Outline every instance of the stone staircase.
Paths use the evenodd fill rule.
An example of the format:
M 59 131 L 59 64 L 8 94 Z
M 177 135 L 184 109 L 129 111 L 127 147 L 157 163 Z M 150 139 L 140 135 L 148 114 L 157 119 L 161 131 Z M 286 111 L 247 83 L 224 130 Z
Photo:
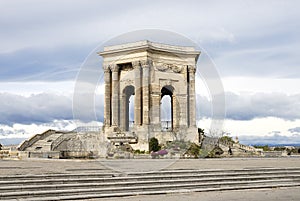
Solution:
M 182 193 L 212 191 L 237 190 L 270 188 L 289 187 L 300 186 L 300 168 L 252 168 L 250 169 L 222 170 L 212 170 L 206 169 L 200 170 L 182 169 L 164 170 L 157 172 L 148 172 L 122 173 L 118 172 L 102 173 L 87 173 L 65 174 L 29 175 L 22 175 L 0 176 L 0 200 L 78 200 L 110 197 L 114 198 L 119 197 L 139 195 L 150 195 L 170 193 Z

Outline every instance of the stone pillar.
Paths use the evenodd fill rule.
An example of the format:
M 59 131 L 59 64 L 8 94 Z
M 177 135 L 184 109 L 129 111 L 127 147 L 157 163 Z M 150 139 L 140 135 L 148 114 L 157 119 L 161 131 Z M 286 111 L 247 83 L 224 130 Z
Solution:
M 119 126 L 119 66 L 117 65 L 115 65 L 111 67 L 112 73 L 112 112 L 111 110 L 112 116 L 112 125 L 115 126 Z
M 120 118 L 120 126 L 121 130 L 125 131 L 129 128 L 127 128 L 128 123 L 126 123 L 130 120 L 128 118 L 128 114 L 127 99 L 126 94 L 123 94 L 119 97 L 121 97 L 120 102 L 121 103 L 120 106 L 120 116 L 123 118 Z
M 109 127 L 111 124 L 111 72 L 109 67 L 108 66 L 104 66 L 104 73 L 105 89 L 104 106 L 104 123 L 105 127 Z
M 143 124 L 148 125 L 149 125 L 149 113 L 150 107 L 149 109 L 150 99 L 149 89 L 150 77 L 150 71 L 151 61 L 147 60 L 141 62 L 143 72 L 142 83 L 142 95 L 143 115 Z
M 161 131 L 161 127 L 160 116 L 161 93 L 159 89 L 159 85 L 152 85 L 151 102 L 151 123 L 154 127 L 154 130 L 157 131 Z
M 142 118 L 141 111 L 142 113 L 141 106 L 141 71 L 140 63 L 138 62 L 132 62 L 132 66 L 133 64 L 135 79 L 134 77 L 135 89 L 135 94 L 134 111 L 134 124 L 137 125 L 141 125 L 142 121 L 141 123 Z
M 195 66 L 191 65 L 188 66 L 189 74 L 189 108 L 189 117 L 190 127 L 196 127 L 196 108 L 195 91 L 195 73 L 196 69 Z
M 187 111 L 187 100 L 188 96 L 185 94 L 177 94 L 177 98 L 179 103 L 178 102 L 179 109 L 178 107 L 179 111 L 178 110 L 180 119 L 179 124 L 180 129 L 185 129 L 187 126 L 187 120 L 188 116 Z

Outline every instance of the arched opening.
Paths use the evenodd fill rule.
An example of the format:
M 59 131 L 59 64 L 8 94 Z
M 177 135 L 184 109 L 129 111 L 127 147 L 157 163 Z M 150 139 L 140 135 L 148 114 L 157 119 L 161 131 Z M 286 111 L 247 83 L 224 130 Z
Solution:
M 133 127 L 134 123 L 134 95 L 135 90 L 133 86 L 131 85 L 126 87 L 125 88 L 123 92 L 123 98 L 125 99 L 123 102 L 124 112 L 123 116 L 124 122 L 124 130 L 127 131 L 128 131 Z
M 133 127 L 134 123 L 134 104 L 135 96 L 134 94 L 130 96 L 129 99 L 129 107 L 128 105 L 129 109 L 129 115 L 128 113 L 129 117 L 129 130 Z
M 172 131 L 173 129 L 173 93 L 174 89 L 173 87 L 168 85 L 168 86 L 163 87 L 161 90 L 161 101 L 160 114 L 161 120 L 160 118 L 162 131 Z

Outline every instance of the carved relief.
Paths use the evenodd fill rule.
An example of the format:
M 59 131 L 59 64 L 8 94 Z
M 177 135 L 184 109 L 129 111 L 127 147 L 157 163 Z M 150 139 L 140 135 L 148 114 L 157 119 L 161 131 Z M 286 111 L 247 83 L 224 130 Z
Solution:
M 182 72 L 183 68 L 183 65 L 179 65 L 164 63 L 159 63 L 156 65 L 156 69 L 163 72 L 169 72 L 174 71 L 172 72 L 178 73 Z
M 170 68 L 166 65 L 157 65 L 156 68 L 157 70 L 162 71 L 164 72 L 168 70 Z
M 174 73 L 175 72 L 176 73 L 180 73 L 182 71 L 183 67 L 181 64 L 181 66 L 177 65 L 173 65 L 172 69 Z

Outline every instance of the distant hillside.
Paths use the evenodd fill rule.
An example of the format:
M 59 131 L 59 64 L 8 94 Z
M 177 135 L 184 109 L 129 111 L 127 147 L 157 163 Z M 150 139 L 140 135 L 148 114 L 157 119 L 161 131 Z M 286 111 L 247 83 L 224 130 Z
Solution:
M 270 147 L 278 147 L 289 146 L 300 147 L 300 144 L 291 144 L 293 143 L 287 144 L 266 144 L 263 143 L 259 144 L 254 144 L 250 146 L 261 146 L 268 145 Z

